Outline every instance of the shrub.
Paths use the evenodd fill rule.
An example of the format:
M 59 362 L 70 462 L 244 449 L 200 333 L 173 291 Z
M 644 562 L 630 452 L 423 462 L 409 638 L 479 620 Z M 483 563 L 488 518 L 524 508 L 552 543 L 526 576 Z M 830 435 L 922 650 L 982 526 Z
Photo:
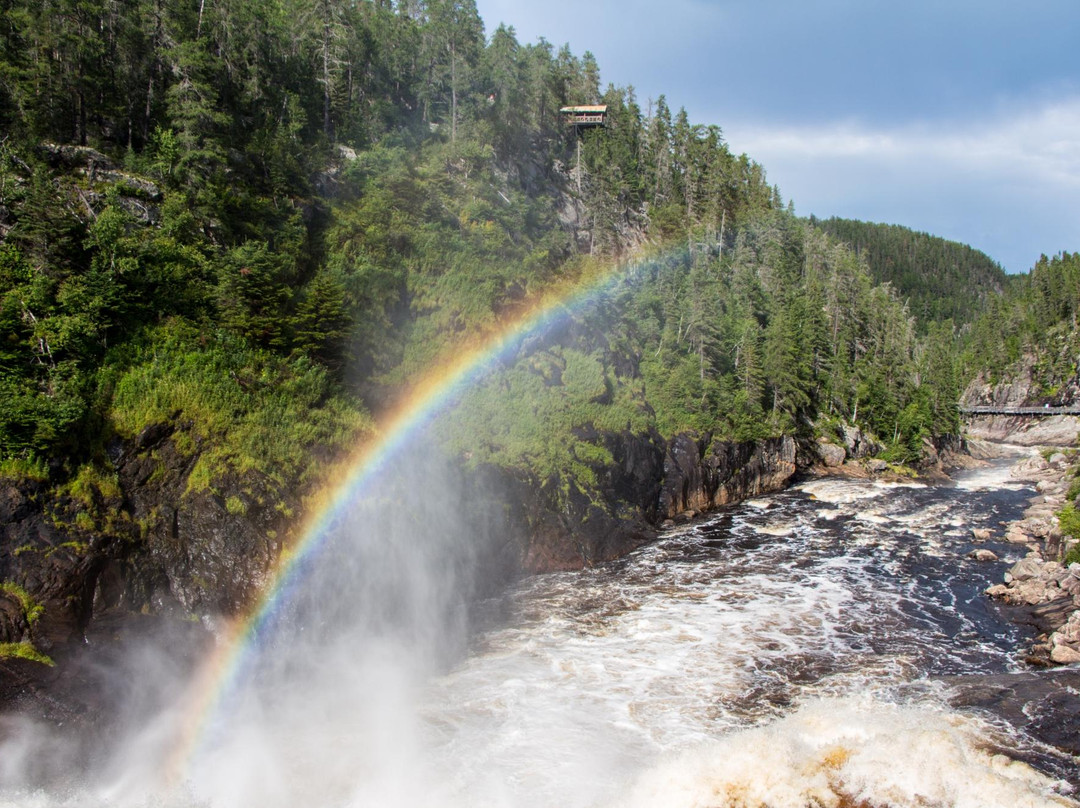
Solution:
M 1071 502 L 1062 508 L 1057 514 L 1060 528 L 1062 533 L 1075 539 L 1080 539 L 1080 511 L 1079 513 Z

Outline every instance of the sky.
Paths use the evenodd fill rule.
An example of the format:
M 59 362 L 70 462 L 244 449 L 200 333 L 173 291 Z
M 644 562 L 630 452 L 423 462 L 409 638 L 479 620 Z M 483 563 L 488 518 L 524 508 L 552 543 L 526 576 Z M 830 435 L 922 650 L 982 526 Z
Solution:
M 603 85 L 633 86 L 642 106 L 664 93 L 671 108 L 685 107 L 692 122 L 720 125 L 730 148 L 759 162 L 799 215 L 836 216 L 899 224 L 970 244 L 988 254 L 1010 272 L 1028 271 L 1041 254 L 1080 251 L 1080 2 L 1076 0 L 546 0 L 475 0 L 489 34 L 502 22 L 514 27 L 520 42 L 531 43 L 542 37 L 557 46 L 568 43 L 577 56 L 591 50 L 600 65 Z

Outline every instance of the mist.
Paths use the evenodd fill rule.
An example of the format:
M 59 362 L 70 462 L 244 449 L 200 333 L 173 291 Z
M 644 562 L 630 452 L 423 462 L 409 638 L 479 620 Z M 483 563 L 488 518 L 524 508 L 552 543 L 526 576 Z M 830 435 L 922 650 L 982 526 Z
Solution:
M 420 433 L 368 481 L 343 515 L 315 540 L 315 550 L 296 561 L 276 605 L 255 629 L 237 664 L 207 684 L 198 666 L 185 677 L 174 659 L 177 636 L 167 635 L 135 644 L 117 658 L 95 660 L 93 677 L 115 709 L 116 721 L 87 737 L 74 737 L 68 727 L 49 727 L 29 719 L 5 719 L 0 750 L 0 785 L 20 803 L 136 806 L 153 804 L 235 806 L 414 804 L 433 789 L 424 765 L 423 733 L 414 707 L 426 682 L 462 659 L 469 644 L 472 610 L 507 583 L 513 529 L 494 491 L 480 489 L 480 479 L 443 455 L 430 435 Z M 218 705 L 210 716 L 192 715 L 208 703 Z M 193 744 L 184 737 L 193 725 L 202 727 Z M 207 626 L 222 625 L 220 616 L 206 615 Z M 208 686 L 220 697 L 208 700 Z

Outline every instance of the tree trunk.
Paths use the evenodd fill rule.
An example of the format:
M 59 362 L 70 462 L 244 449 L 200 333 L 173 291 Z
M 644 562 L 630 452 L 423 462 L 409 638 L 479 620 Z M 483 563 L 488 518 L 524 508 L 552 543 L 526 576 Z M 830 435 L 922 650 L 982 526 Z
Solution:
M 324 133 L 328 139 L 332 141 L 331 120 L 330 62 L 330 37 L 331 31 L 329 22 L 327 19 L 324 23 L 322 56 L 323 66 L 323 82 L 324 86 L 323 99 L 323 123 Z
M 451 97 L 452 101 L 451 112 L 451 138 L 452 142 L 456 142 L 457 97 L 456 88 L 457 90 L 456 65 L 456 50 L 452 42 L 450 46 L 451 58 Z

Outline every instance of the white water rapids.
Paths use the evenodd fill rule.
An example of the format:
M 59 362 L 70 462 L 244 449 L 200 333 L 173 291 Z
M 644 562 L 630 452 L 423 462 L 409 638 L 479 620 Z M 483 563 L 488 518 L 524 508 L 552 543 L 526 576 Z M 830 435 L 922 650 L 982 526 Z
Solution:
M 1003 619 L 980 591 L 1023 551 L 993 544 L 1006 558 L 997 566 L 967 560 L 972 530 L 1017 516 L 1025 494 L 1000 465 L 963 475 L 954 489 L 826 479 L 725 511 L 695 525 L 680 527 L 622 561 L 577 573 L 538 575 L 488 605 L 491 616 L 457 665 L 432 678 L 401 675 L 391 650 L 374 641 L 349 646 L 352 657 L 391 661 L 352 667 L 333 649 L 302 685 L 303 698 L 280 693 L 239 714 L 220 742 L 191 769 L 189 782 L 178 792 L 148 796 L 131 786 L 78 786 L 63 793 L 22 790 L 2 806 L 132 805 L 183 808 L 401 806 L 590 807 L 625 806 L 897 808 L 1071 805 L 1068 786 L 1005 754 L 1043 751 L 1021 732 L 985 716 L 950 708 L 938 676 L 1016 671 L 1024 632 Z
M 489 633 L 467 663 L 430 686 L 422 713 L 436 742 L 447 803 L 468 804 L 470 795 L 485 794 L 484 804 L 539 806 L 647 805 L 652 806 L 962 806 L 1059 804 L 1052 782 L 1025 766 L 985 750 L 995 731 L 986 723 L 946 708 L 933 685 L 909 686 L 929 674 L 1013 669 L 1015 629 L 991 616 L 978 584 L 956 588 L 941 579 L 974 566 L 956 552 L 968 548 L 970 529 L 997 515 L 991 491 L 1016 488 L 1004 466 L 964 476 L 955 490 L 827 479 L 802 485 L 800 491 L 754 502 L 691 527 L 680 528 L 624 562 L 584 573 L 538 577 L 514 594 L 511 625 Z

